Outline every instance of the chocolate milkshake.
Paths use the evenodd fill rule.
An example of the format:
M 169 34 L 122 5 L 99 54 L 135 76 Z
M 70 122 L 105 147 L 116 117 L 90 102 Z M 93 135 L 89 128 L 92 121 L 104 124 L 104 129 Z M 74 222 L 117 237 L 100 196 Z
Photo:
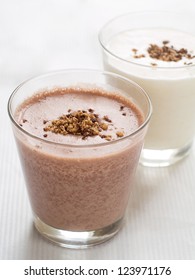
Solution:
M 48 90 L 41 90 L 26 99 L 18 105 L 14 113 L 14 119 L 21 132 L 15 131 L 16 140 L 33 212 L 35 216 L 35 224 L 40 232 L 43 226 L 66 232 L 99 232 L 109 228 L 115 228 L 110 237 L 117 232 L 120 227 L 127 206 L 129 195 L 133 186 L 133 180 L 142 147 L 146 129 L 145 122 L 146 116 L 139 106 L 123 95 L 118 94 L 117 90 L 111 91 L 96 87 L 56 87 Z M 101 236 L 101 240 L 95 241 L 96 244 L 105 240 Z M 62 244 L 66 247 L 66 243 L 57 241 Z

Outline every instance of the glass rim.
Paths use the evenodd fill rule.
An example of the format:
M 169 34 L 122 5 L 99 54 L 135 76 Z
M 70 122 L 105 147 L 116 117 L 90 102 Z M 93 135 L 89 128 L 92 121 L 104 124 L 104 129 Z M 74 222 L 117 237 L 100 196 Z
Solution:
M 108 53 L 112 56 L 119 60 L 120 60 L 126 63 L 145 68 L 145 69 L 149 69 L 170 70 L 179 70 L 188 68 L 192 68 L 195 66 L 195 62 L 194 64 L 178 66 L 158 66 L 145 65 L 137 62 L 137 63 L 126 59 L 121 57 L 117 55 L 113 52 L 108 49 L 104 43 L 102 37 L 104 31 L 108 26 L 116 21 L 129 16 L 134 15 L 141 15 L 146 14 L 144 15 L 151 14 L 157 14 L 171 15 L 184 16 L 184 14 L 181 12 L 165 11 L 139 11 L 135 12 L 130 12 L 123 14 L 117 15 L 119 16 L 114 17 L 109 20 L 103 25 L 99 31 L 98 36 L 98 40 L 102 48 Z M 187 12 L 185 12 L 185 15 L 192 16 L 193 14 L 195 17 L 195 14 Z M 178 29 L 177 29 L 178 31 L 180 30 Z
M 70 68 L 72 69 L 59 70 L 46 72 L 42 74 L 34 76 L 28 79 L 27 79 L 18 85 L 13 91 L 10 96 L 8 100 L 7 107 L 8 114 L 11 121 L 18 130 L 24 134 L 38 141 L 40 141 L 47 144 L 59 146 L 63 147 L 76 148 L 89 148 L 106 146 L 114 144 L 125 140 L 139 133 L 148 123 L 151 117 L 152 113 L 152 104 L 150 99 L 148 95 L 142 87 L 140 86 L 135 82 L 129 79 L 118 74 L 113 73 L 108 71 L 91 69 L 76 69 Z M 14 116 L 14 113 L 11 108 L 12 102 L 19 89 L 21 88 L 29 82 L 35 81 L 42 78 L 55 75 L 64 73 L 65 74 L 72 73 L 70 72 L 75 73 L 88 73 L 87 72 L 110 76 L 117 78 L 134 85 L 135 86 L 139 89 L 147 102 L 148 110 L 148 112 L 142 124 L 135 130 L 131 133 L 119 139 L 114 140 L 103 143 L 89 144 L 84 145 L 80 144 L 79 145 L 75 144 L 72 144 L 60 143 L 50 140 L 44 139 L 29 132 L 22 128 L 16 120 Z

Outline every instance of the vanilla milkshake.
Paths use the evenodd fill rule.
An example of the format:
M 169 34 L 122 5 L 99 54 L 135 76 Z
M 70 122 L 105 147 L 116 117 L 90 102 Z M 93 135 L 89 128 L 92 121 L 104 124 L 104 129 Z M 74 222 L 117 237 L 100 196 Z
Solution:
M 176 161 L 190 150 L 195 132 L 194 120 L 195 122 L 195 112 L 194 108 L 195 100 L 195 38 L 194 34 L 182 31 L 172 28 L 165 28 L 162 23 L 158 28 L 151 24 L 148 28 L 137 28 L 131 29 L 131 25 L 123 30 L 119 30 L 107 40 L 102 35 L 104 29 L 100 35 L 100 40 L 103 46 L 104 69 L 118 73 L 135 81 L 144 88 L 149 95 L 153 105 L 153 115 L 148 133 L 145 142 L 143 154 L 142 163 L 146 165 L 157 166 L 166 166 Z M 104 28 L 110 27 L 109 24 Z M 157 20 L 156 25 L 159 25 Z M 110 23 L 111 26 L 114 21 Z

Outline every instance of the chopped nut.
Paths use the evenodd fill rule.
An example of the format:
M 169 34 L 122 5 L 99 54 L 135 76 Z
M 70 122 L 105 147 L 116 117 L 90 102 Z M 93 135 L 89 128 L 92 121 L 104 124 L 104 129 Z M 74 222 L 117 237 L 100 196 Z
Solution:
M 100 124 L 100 126 L 103 130 L 107 130 L 108 128 L 108 124 L 104 123 Z
M 117 132 L 116 133 L 117 137 L 123 137 L 124 135 L 124 133 L 120 131 L 119 131 Z
M 110 135 L 100 135 L 100 137 L 108 141 L 111 141 L 112 140 L 112 136 Z
M 108 116 L 105 116 L 102 118 L 106 121 L 111 123 L 112 122 L 109 118 Z
M 139 58 L 137 59 L 142 58 L 146 56 L 144 54 L 140 54 L 138 55 L 134 55 L 134 58 Z
M 164 40 L 162 43 L 165 45 L 169 43 L 169 41 L 168 40 Z
M 162 46 L 158 46 L 157 44 L 150 44 L 150 45 L 147 50 L 150 57 L 154 59 L 170 62 L 172 61 L 175 62 L 179 61 L 183 58 L 191 59 L 195 58 L 195 57 L 191 52 L 184 48 L 178 49 L 180 50 L 175 49 L 173 45 L 168 46 L 168 44 L 171 42 L 167 40 L 163 40 L 165 41 L 162 41 Z M 145 57 L 145 55 L 144 54 L 140 54 L 136 53 L 139 51 L 136 49 L 132 49 L 132 50 L 134 53 L 134 58 L 139 59 Z M 155 63 L 151 63 L 152 66 L 157 66 L 157 64 Z M 185 62 L 183 63 L 186 65 L 190 65 L 191 63 L 189 64 Z
M 105 139 L 108 141 L 111 141 L 112 137 L 111 135 L 106 135 Z
M 190 59 L 194 58 L 190 55 L 192 54 L 188 53 L 187 49 L 182 48 L 179 50 L 176 49 L 172 46 L 170 47 L 166 45 L 170 42 L 168 41 L 163 41 L 163 46 L 159 46 L 155 44 L 150 44 L 150 46 L 147 50 L 149 54 L 150 57 L 158 60 L 167 61 L 172 61 L 176 62 L 180 60 L 184 57 Z
M 104 138 L 101 134 L 101 130 L 105 131 L 109 128 L 107 123 L 101 121 L 98 114 L 93 114 L 94 110 L 89 108 L 88 112 L 84 110 L 80 110 L 66 114 L 61 116 L 57 119 L 52 121 L 49 125 L 43 128 L 45 132 L 49 131 L 57 134 L 68 135 L 66 134 L 78 135 L 82 136 L 82 139 L 86 139 L 87 137 L 92 136 L 98 135 L 103 138 L 107 140 L 111 140 L 111 136 L 106 134 Z M 103 119 L 107 121 L 107 122 L 111 122 L 112 121 L 108 118 L 109 117 L 105 115 Z M 45 133 L 44 135 L 42 136 L 47 137 Z M 69 112 L 71 111 L 70 109 Z
M 155 66 L 154 67 L 158 65 L 155 63 L 151 63 L 151 66 Z
M 132 50 L 135 54 L 138 50 L 134 48 Z

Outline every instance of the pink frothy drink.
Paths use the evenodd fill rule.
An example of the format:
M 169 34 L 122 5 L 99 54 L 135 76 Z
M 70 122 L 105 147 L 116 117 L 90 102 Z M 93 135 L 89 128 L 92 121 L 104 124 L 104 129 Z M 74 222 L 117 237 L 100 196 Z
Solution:
M 30 80 L 18 87 L 10 98 L 8 106 L 26 183 L 33 212 L 35 225 L 39 232 L 51 240 L 62 246 L 73 248 L 83 248 L 105 241 L 117 233 L 121 226 L 133 184 L 133 180 L 151 113 L 151 106 L 148 97 L 138 85 L 126 79 L 114 74 L 88 70 L 79 71 L 73 70 L 47 74 Z

